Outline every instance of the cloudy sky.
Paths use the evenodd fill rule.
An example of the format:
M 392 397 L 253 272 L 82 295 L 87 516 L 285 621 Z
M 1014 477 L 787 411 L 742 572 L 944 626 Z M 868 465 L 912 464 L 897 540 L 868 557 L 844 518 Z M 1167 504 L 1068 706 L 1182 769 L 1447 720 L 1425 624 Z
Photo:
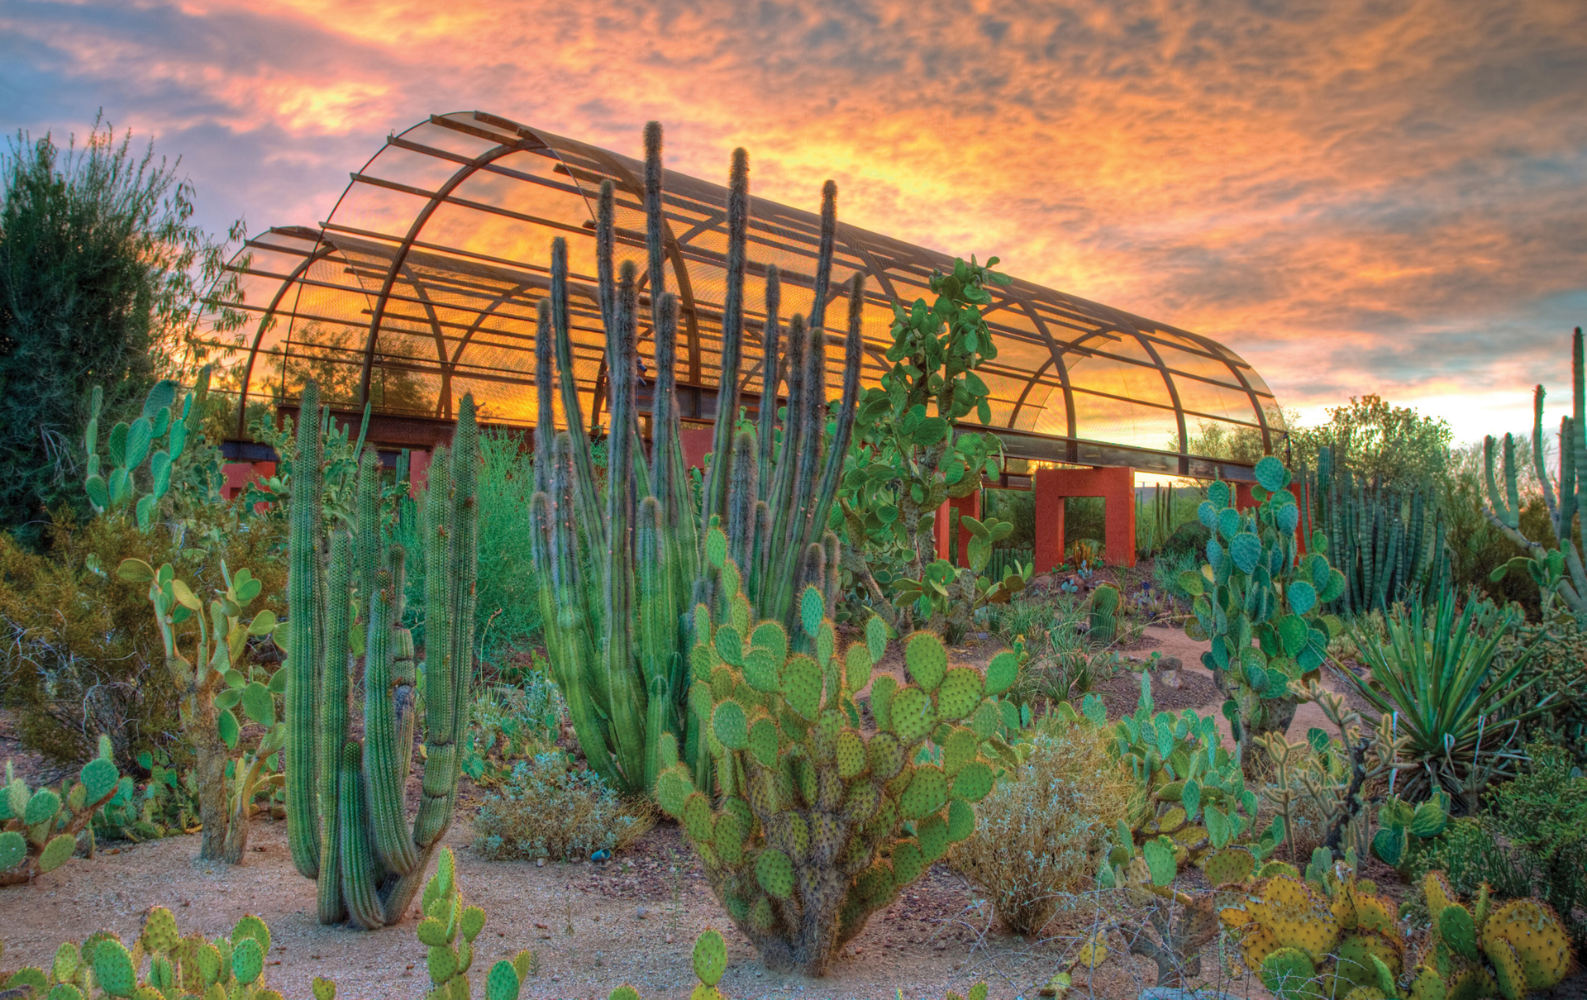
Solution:
M 983 0 L 664 0 L 658 3 L 314 0 L 139 2 L 0 0 L 0 130 L 81 134 L 97 111 L 176 156 L 197 187 L 201 219 L 219 231 L 239 215 L 254 229 L 324 220 L 348 178 L 386 138 L 434 112 L 481 109 L 633 154 L 646 119 L 667 124 L 669 166 L 717 180 L 734 145 L 751 149 L 756 193 L 814 209 L 822 178 L 837 179 L 847 221 L 959 255 L 998 253 L 1011 273 L 1221 339 L 1258 367 L 1283 403 L 1310 418 L 1353 395 L 1372 393 L 1449 418 L 1461 440 L 1530 424 L 1530 384 L 1544 381 L 1559 407 L 1567 401 L 1569 328 L 1587 322 L 1587 3 L 1576 0 L 1079 0 L 994 3 Z

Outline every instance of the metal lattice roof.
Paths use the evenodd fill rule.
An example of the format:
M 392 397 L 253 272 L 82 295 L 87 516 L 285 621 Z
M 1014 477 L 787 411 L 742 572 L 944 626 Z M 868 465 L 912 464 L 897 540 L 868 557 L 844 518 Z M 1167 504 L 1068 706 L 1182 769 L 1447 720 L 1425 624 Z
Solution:
M 534 416 L 533 368 L 536 303 L 547 291 L 552 238 L 567 236 L 573 287 L 575 366 L 587 413 L 599 414 L 604 389 L 604 337 L 595 300 L 594 204 L 602 181 L 611 179 L 617 191 L 617 256 L 644 266 L 643 163 L 479 111 L 436 116 L 391 138 L 352 179 L 328 220 L 318 227 L 273 228 L 250 242 L 234 263 L 251 312 L 240 379 L 239 426 L 249 401 L 288 404 L 312 376 L 330 403 L 357 407 L 368 399 L 380 415 L 449 419 L 462 393 L 473 392 L 483 421 L 526 427 Z M 1000 353 L 978 371 L 991 390 L 991 425 L 1011 457 L 1089 465 L 1125 465 L 1169 474 L 1250 478 L 1236 463 L 1190 454 L 1197 436 L 1212 428 L 1258 441 L 1268 453 L 1282 434 L 1275 397 L 1255 370 L 1232 351 L 1205 337 L 1018 279 L 993 290 L 986 314 Z M 684 418 L 713 419 L 726 251 L 725 187 L 668 171 L 664 177 L 668 290 L 680 296 L 679 393 Z M 842 223 L 840 213 L 832 281 L 835 298 L 855 271 L 865 273 L 865 385 L 876 385 L 885 369 L 893 302 L 932 297 L 926 285 L 933 271 L 952 269 L 952 257 Z M 819 230 L 818 215 L 752 197 L 742 392 L 753 407 L 760 388 L 760 312 L 767 264 L 781 271 L 783 316 L 809 310 Z M 648 366 L 653 348 L 644 308 L 640 352 Z M 832 302 L 827 315 L 843 316 L 847 305 Z M 841 366 L 842 350 L 832 350 L 828 364 Z

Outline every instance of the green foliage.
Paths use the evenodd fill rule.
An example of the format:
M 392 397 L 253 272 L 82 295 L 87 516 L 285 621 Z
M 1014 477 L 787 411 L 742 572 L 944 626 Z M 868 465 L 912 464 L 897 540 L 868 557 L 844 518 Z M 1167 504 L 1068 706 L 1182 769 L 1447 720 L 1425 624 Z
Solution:
M 194 593 L 223 592 L 227 586 L 222 566 L 255 566 L 263 588 L 253 607 L 284 613 L 285 566 L 278 553 L 282 537 L 271 523 L 237 517 L 235 505 L 225 503 L 185 511 L 177 535 L 160 529 L 144 534 L 126 512 L 107 514 L 78 525 L 63 508 L 50 551 L 43 556 L 32 553 L 0 534 L 0 621 L 4 622 L 6 642 L 0 645 L 0 699 L 13 710 L 22 743 L 67 767 L 94 755 L 99 734 L 111 736 L 118 768 L 134 771 L 140 752 L 166 753 L 177 768 L 193 764 L 192 750 L 181 737 L 180 689 L 165 666 L 164 645 L 144 589 L 127 586 L 113 571 L 127 557 L 172 565 L 175 576 L 188 581 Z
M 1506 660 L 1518 656 L 1527 656 L 1526 665 L 1513 684 L 1531 684 L 1528 702 L 1547 706 L 1548 711 L 1522 723 L 1527 741 L 1553 743 L 1572 755 L 1574 766 L 1587 768 L 1587 667 L 1587 632 L 1578 628 L 1572 618 L 1558 618 L 1545 625 L 1519 625 L 1502 646 L 1502 655 Z
M 403 622 L 405 551 L 387 543 L 381 515 L 382 478 L 377 455 L 365 451 L 356 474 L 351 530 L 328 521 L 322 473 L 324 423 L 316 384 L 304 385 L 290 508 L 290 562 L 285 714 L 288 837 L 296 869 L 317 882 L 320 922 L 350 921 L 368 930 L 398 922 L 419 886 L 427 863 L 452 820 L 474 672 L 475 571 L 478 545 L 477 430 L 473 397 L 463 396 L 451 449 L 436 449 L 425 494 L 422 530 L 426 537 L 425 759 L 419 812 L 409 828 L 405 818 L 406 785 L 412 761 L 418 710 L 418 670 L 412 636 Z M 364 710 L 361 742 L 351 736 L 349 656 L 363 656 L 362 690 L 355 693 Z
M 1497 788 L 1491 798 L 1492 825 L 1507 838 L 1511 846 L 1529 858 L 1535 869 L 1535 891 L 1561 914 L 1578 946 L 1587 945 L 1587 778 L 1572 762 L 1569 753 L 1561 747 L 1536 742 L 1527 746 L 1527 767 L 1512 781 Z
M 1520 678 L 1527 659 L 1524 653 L 1505 663 L 1495 656 L 1516 615 L 1508 608 L 1484 629 L 1478 623 L 1481 602 L 1470 600 L 1457 617 L 1455 595 L 1444 590 L 1431 610 L 1417 602 L 1386 617 L 1387 643 L 1356 634 L 1357 655 L 1370 670 L 1370 680 L 1345 672 L 1357 690 L 1381 713 L 1394 715 L 1396 729 L 1409 737 L 1400 755 L 1419 766 L 1407 772 L 1400 794 L 1414 802 L 1425 801 L 1438 789 L 1451 794 L 1458 809 L 1475 810 L 1480 795 L 1492 781 L 1513 775 L 1522 721 L 1546 711 L 1548 706 L 1512 707 L 1535 681 Z
M 1032 736 L 1019 766 L 976 806 L 976 828 L 950 855 L 953 866 L 990 895 L 997 916 L 1015 933 L 1035 938 L 1059 909 L 1064 895 L 1090 890 L 1110 833 L 1128 813 L 1135 784 L 1111 751 L 1112 735 L 1082 718 L 1067 722 L 1055 714 L 1049 724 Z
M 598 288 L 611 366 L 610 418 L 604 491 L 594 463 L 572 356 L 566 242 L 553 242 L 550 295 L 540 313 L 537 340 L 536 492 L 531 509 L 548 657 L 589 765 L 623 795 L 651 794 L 660 767 L 660 742 L 670 734 L 701 787 L 710 789 L 710 761 L 702 732 L 708 721 L 688 698 L 692 627 L 679 623 L 696 601 L 714 605 L 719 565 L 729 554 L 742 571 L 745 627 L 750 614 L 789 626 L 797 620 L 799 587 L 811 583 L 836 599 L 838 541 L 825 527 L 849 438 L 859 389 L 863 287 L 858 276 L 841 291 L 850 299 L 842 400 L 831 408 L 826 396 L 825 327 L 836 225 L 835 184 L 823 190 L 822 236 L 810 316 L 789 320 L 784 354 L 778 277 L 768 273 L 761 376 L 764 405 L 752 430 L 730 419 L 717 420 L 708 474 L 700 480 L 698 505 L 684 464 L 676 389 L 677 298 L 668 293 L 652 298 L 651 319 L 657 344 L 651 449 L 645 449 L 636 418 L 638 279 L 633 264 L 613 268 L 615 194 L 603 186 L 596 215 Z M 720 414 L 737 414 L 743 339 L 748 197 L 747 155 L 734 153 L 728 204 L 727 288 L 723 328 Z M 653 290 L 665 287 L 659 127 L 646 127 L 647 282 Z M 786 382 L 788 402 L 779 428 L 775 400 Z M 556 434 L 558 388 L 568 431 Z M 720 525 L 708 554 L 701 549 L 708 530 Z
M 483 692 L 470 708 L 470 727 L 463 746 L 462 770 L 477 786 L 490 787 L 506 779 L 515 761 L 532 756 L 541 749 L 555 743 L 565 708 L 553 684 L 540 672 L 530 671 L 525 673 L 520 684 L 497 684 Z
M 193 189 L 176 174 L 176 165 L 154 159 L 152 145 L 140 159 L 132 150 L 130 133 L 118 144 L 111 128 L 96 121 L 84 144 L 61 149 L 47 136 L 36 141 L 20 133 L 0 159 L 0 477 L 0 526 L 14 530 L 22 546 L 39 551 L 48 541 L 47 511 L 68 507 L 79 517 L 90 510 L 74 483 L 82 474 L 69 445 L 89 418 L 89 387 L 104 385 L 103 412 L 113 417 L 136 412 L 136 401 L 181 352 L 202 297 L 210 294 L 223 305 L 236 298 L 236 280 L 224 271 L 225 249 L 191 221 Z M 239 315 L 222 308 L 220 330 L 236 326 Z
M 5 786 L 0 791 L 0 885 L 23 883 L 63 865 L 78 849 L 78 834 L 86 829 L 97 811 L 116 794 L 121 779 L 113 763 L 104 757 L 97 757 L 82 768 L 76 781 L 63 780 L 59 791 L 43 787 L 31 790 L 23 780 L 16 777 L 11 763 L 7 761 Z
M 613 852 L 626 848 L 650 828 L 651 812 L 644 804 L 624 804 L 594 771 L 576 768 L 566 752 L 554 748 L 511 763 L 497 790 L 486 796 L 474 820 L 475 850 L 488 859 L 578 861 L 602 850 Z
M 935 568 L 934 520 L 943 501 L 980 490 L 982 474 L 995 475 L 1000 446 L 991 434 L 955 432 L 960 420 L 974 414 L 981 425 L 991 424 L 990 389 L 975 371 L 998 356 L 981 308 L 992 300 L 986 286 L 1010 284 L 1010 278 L 992 270 L 996 256 L 983 265 L 956 259 L 952 273 L 934 273 L 928 281 L 935 302 L 918 299 L 908 307 L 895 302 L 892 342 L 885 355 L 893 367 L 862 397 L 831 523 L 844 534 L 843 566 L 846 591 L 855 590 L 896 629 L 906 629 L 919 619 L 940 630 L 948 613 L 969 613 L 958 598 L 946 598 L 947 587 L 967 575 L 960 587 L 971 600 L 993 591 L 985 600 L 1004 599 L 1002 581 L 978 581 L 987 561 L 971 554 L 971 573 L 965 574 L 949 566 Z M 977 523 L 970 529 L 977 543 L 990 547 Z M 945 600 L 931 601 L 930 593 L 939 593 Z
M 140 559 L 128 557 L 119 564 L 116 574 L 123 580 L 148 587 L 147 594 L 164 646 L 164 666 L 181 697 L 180 710 L 183 732 L 196 757 L 196 784 L 204 833 L 200 857 L 239 865 L 246 847 L 248 817 L 257 794 L 281 782 L 280 774 L 265 775 L 265 765 L 285 743 L 285 725 L 277 721 L 277 703 L 286 681 L 285 674 L 252 662 L 250 642 L 270 636 L 277 625 L 275 613 L 264 609 L 245 622 L 244 611 L 262 592 L 263 583 L 244 567 L 232 575 L 222 563 L 224 589 L 206 605 L 166 562 L 157 570 Z M 238 748 L 243 718 L 266 730 L 258 745 L 234 762 L 229 755 Z M 191 660 L 182 651 L 189 642 L 194 652 Z
M 1326 539 L 1316 533 L 1306 557 L 1298 559 L 1296 534 L 1300 513 L 1287 469 L 1270 455 L 1255 466 L 1258 485 L 1251 490 L 1259 505 L 1253 513 L 1236 510 L 1231 486 L 1214 481 L 1198 511 L 1200 522 L 1215 532 L 1205 548 L 1209 560 L 1198 574 L 1183 574 L 1180 585 L 1193 596 L 1194 619 L 1186 624 L 1186 634 L 1196 640 L 1210 640 L 1211 649 L 1201 656 L 1227 700 L 1222 709 L 1242 750 L 1262 733 L 1286 731 L 1300 697 L 1292 686 L 1317 677 L 1329 640 L 1342 629 L 1338 619 L 1321 613 L 1322 606 L 1344 592 L 1344 575 L 1328 564 Z
M 116 793 L 94 817 L 92 827 L 95 838 L 138 842 L 194 832 L 201 828 L 200 801 L 195 767 L 189 766 L 179 771 L 164 750 L 156 752 L 144 751 L 138 755 L 138 765 L 150 774 L 148 779 L 140 789 L 129 774 L 121 778 Z
M 1289 441 L 1296 465 L 1319 469 L 1323 450 L 1331 451 L 1335 468 L 1349 467 L 1357 481 L 1371 483 L 1402 497 L 1417 492 L 1434 498 L 1447 472 L 1453 431 L 1445 419 L 1422 415 L 1413 408 L 1395 406 L 1375 395 L 1351 398 L 1348 405 L 1327 408 L 1328 421 L 1318 426 L 1291 430 Z
M 885 653 L 887 628 L 879 617 L 869 620 L 864 641 L 841 651 L 819 590 L 808 586 L 800 599 L 800 624 L 791 638 L 775 621 L 748 628 L 749 609 L 718 529 L 712 529 L 706 546 L 724 579 L 716 615 L 702 605 L 693 613 L 700 642 L 691 656 L 691 701 L 712 724 L 706 739 L 722 798 L 717 806 L 698 789 L 669 738 L 661 748 L 667 763 L 657 780 L 661 807 L 680 820 L 727 912 L 771 966 L 820 975 L 834 954 L 951 846 L 969 836 L 976 822 L 973 805 L 990 793 L 996 772 L 982 754 L 984 746 L 1014 765 L 1018 755 L 995 737 L 1004 724 L 997 698 L 1015 682 L 1019 667 L 1015 653 L 1001 652 L 982 673 L 970 667 L 952 667 L 940 638 L 918 631 L 904 642 L 904 660 L 912 682 L 901 685 L 887 675 L 872 678 L 872 667 Z M 878 732 L 866 739 L 853 693 L 869 685 Z

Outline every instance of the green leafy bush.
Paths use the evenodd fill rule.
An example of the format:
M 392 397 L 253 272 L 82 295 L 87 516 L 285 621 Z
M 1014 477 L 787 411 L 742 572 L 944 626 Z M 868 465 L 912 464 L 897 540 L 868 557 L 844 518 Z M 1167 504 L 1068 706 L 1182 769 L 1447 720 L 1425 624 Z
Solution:
M 1064 896 L 1092 888 L 1109 832 L 1128 814 L 1135 783 L 1109 749 L 1114 735 L 1082 718 L 1066 724 L 1057 718 L 1032 738 L 1021 765 L 976 806 L 977 826 L 969 838 L 954 848 L 950 857 L 952 865 L 991 896 L 996 913 L 1013 932 L 1028 936 L 1038 934 L 1062 905 Z
M 1523 772 L 1513 781 L 1494 790 L 1491 806 L 1494 827 L 1534 862 L 1541 896 L 1559 911 L 1577 944 L 1587 944 L 1587 776 L 1574 766 L 1566 749 L 1548 744 L 1530 744 L 1527 749 L 1528 762 Z
M 492 860 L 580 860 L 602 850 L 615 852 L 628 846 L 650 828 L 653 815 L 643 806 L 624 803 L 596 772 L 576 767 L 568 754 L 558 748 L 513 763 L 498 793 L 487 796 L 474 820 L 475 851 Z
M 520 685 L 498 684 L 484 691 L 470 709 L 470 728 L 463 745 L 462 772 L 479 785 L 497 785 L 506 778 L 514 760 L 530 756 L 555 742 L 564 708 L 554 685 L 539 672 L 526 672 Z

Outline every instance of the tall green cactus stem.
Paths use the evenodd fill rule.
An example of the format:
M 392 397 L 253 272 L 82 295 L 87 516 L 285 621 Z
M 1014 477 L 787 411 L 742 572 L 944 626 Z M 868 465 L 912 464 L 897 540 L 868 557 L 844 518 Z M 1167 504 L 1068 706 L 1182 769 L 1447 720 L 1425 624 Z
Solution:
M 696 602 L 712 606 L 721 583 L 716 567 L 703 557 L 701 540 L 714 526 L 744 571 L 737 585 L 756 616 L 792 623 L 797 589 L 807 581 L 827 586 L 825 530 L 859 392 L 862 286 L 858 277 L 844 288 L 850 302 L 843 391 L 828 442 L 824 325 L 835 236 L 835 186 L 824 187 L 822 248 L 815 271 L 815 303 L 809 323 L 797 315 L 788 324 L 789 354 L 784 364 L 776 355 L 780 337 L 778 277 L 767 273 L 769 363 L 764 364 L 758 432 L 735 428 L 743 350 L 748 227 L 748 159 L 741 150 L 734 153 L 728 202 L 727 293 L 724 303 L 722 366 L 713 450 L 698 510 L 687 478 L 676 397 L 677 296 L 666 291 L 660 128 L 653 123 L 645 130 L 648 311 L 657 350 L 649 454 L 639 434 L 637 399 L 639 323 L 638 268 L 612 261 L 614 191 L 605 184 L 597 202 L 597 296 L 605 327 L 609 462 L 605 491 L 596 479 L 572 355 L 567 247 L 561 238 L 553 243 L 549 302 L 541 307 L 537 346 L 537 491 L 531 503 L 537 569 L 549 583 L 540 594 L 550 661 L 590 767 L 624 794 L 649 794 L 660 767 L 660 737 L 670 733 L 701 785 L 711 781 L 710 755 L 703 753 L 701 706 L 689 698 L 691 629 L 684 616 Z M 788 386 L 789 406 L 778 437 L 776 414 L 779 383 Z M 567 430 L 555 432 L 557 394 Z
M 314 472 L 323 456 L 317 387 L 305 386 L 296 475 L 291 511 L 287 704 L 289 837 L 298 871 L 318 881 L 318 915 L 323 924 L 349 919 L 367 929 L 398 922 L 421 882 L 429 859 L 452 820 L 460 762 L 458 751 L 470 699 L 477 537 L 476 472 L 478 445 L 473 399 L 463 397 L 451 453 L 439 447 L 433 457 L 423 511 L 426 558 L 426 750 L 420 808 L 410 827 L 403 804 L 417 721 L 417 670 L 411 633 L 402 626 L 405 552 L 381 537 L 380 464 L 373 451 L 364 453 L 358 468 L 352 531 L 335 530 L 329 540 L 329 567 L 323 564 L 325 519 Z M 353 650 L 361 646 L 365 666 L 360 699 L 364 708 L 362 743 L 352 738 L 348 715 Z
M 1337 617 L 1321 614 L 1321 607 L 1345 592 L 1344 574 L 1329 565 L 1327 535 L 1314 531 L 1308 555 L 1299 559 L 1296 544 L 1301 515 L 1288 470 L 1272 455 L 1257 463 L 1254 495 L 1260 506 L 1246 513 L 1236 509 L 1229 484 L 1215 481 L 1198 511 L 1201 522 L 1213 531 L 1205 549 L 1209 561 L 1199 572 L 1185 571 L 1178 582 L 1193 598 L 1194 617 L 1185 626 L 1189 637 L 1212 644 L 1202 658 L 1226 699 L 1223 708 L 1247 767 L 1252 763 L 1245 747 L 1266 732 L 1285 732 L 1303 695 L 1301 686 L 1318 676 L 1329 640 L 1343 629 Z
M 1443 517 L 1418 490 L 1406 498 L 1378 484 L 1365 483 L 1353 477 L 1344 458 L 1326 447 L 1319 450 L 1315 476 L 1302 469 L 1299 486 L 1310 494 L 1313 527 L 1327 534 L 1330 563 L 1345 575 L 1347 588 L 1333 604 L 1336 611 L 1350 616 L 1372 610 L 1386 611 L 1398 603 L 1435 599 L 1439 590 L 1448 585 L 1451 572 Z
M 1495 571 L 1496 579 L 1516 563 L 1524 563 L 1544 594 L 1545 601 L 1562 600 L 1581 628 L 1587 628 L 1587 571 L 1579 544 L 1575 542 L 1572 528 L 1576 515 L 1587 500 L 1587 379 L 1584 375 L 1584 352 L 1582 327 L 1574 329 L 1572 345 L 1573 413 L 1561 420 L 1558 475 L 1552 482 L 1544 457 L 1543 415 L 1545 392 L 1541 383 L 1535 387 L 1532 467 L 1541 486 L 1556 542 L 1552 549 L 1522 533 L 1520 523 L 1521 503 L 1513 435 L 1506 433 L 1503 443 L 1502 472 L 1504 491 L 1501 495 L 1495 468 L 1496 439 L 1492 435 L 1485 437 L 1484 456 L 1488 506 L 1484 509 L 1489 521 L 1526 553 Z

